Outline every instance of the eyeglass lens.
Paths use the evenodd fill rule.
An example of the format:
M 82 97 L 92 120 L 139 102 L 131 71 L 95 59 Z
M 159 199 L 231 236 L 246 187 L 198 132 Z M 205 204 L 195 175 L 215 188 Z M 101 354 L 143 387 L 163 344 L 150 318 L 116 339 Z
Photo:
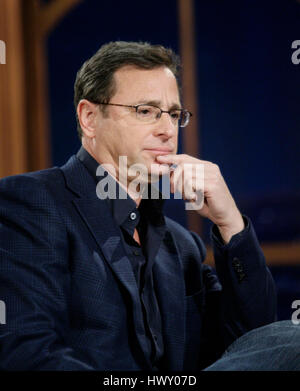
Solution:
M 139 105 L 136 109 L 137 116 L 139 120 L 146 121 L 154 121 L 160 118 L 162 114 L 162 111 L 158 107 L 147 105 Z M 173 110 L 168 113 L 169 114 L 171 119 L 174 124 L 178 124 L 180 127 L 184 127 L 188 124 L 189 120 L 189 112 L 185 111 L 177 110 Z

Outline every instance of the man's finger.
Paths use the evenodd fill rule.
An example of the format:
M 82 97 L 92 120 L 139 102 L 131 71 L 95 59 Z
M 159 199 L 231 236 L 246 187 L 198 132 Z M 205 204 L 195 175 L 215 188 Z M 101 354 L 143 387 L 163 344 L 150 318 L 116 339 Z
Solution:
M 176 164 L 174 165 L 181 164 L 200 164 L 209 165 L 212 163 L 210 162 L 205 160 L 201 160 L 184 154 L 170 154 L 166 155 L 157 155 L 156 160 L 162 162 L 160 163 L 172 164 Z
M 163 163 L 170 164 L 177 164 L 181 163 L 182 159 L 183 158 L 179 155 L 171 154 L 167 155 L 160 155 L 156 157 L 156 160 Z
M 188 210 L 199 210 L 203 208 L 204 204 L 204 195 L 202 190 L 198 190 L 195 192 L 196 198 L 192 201 L 194 202 L 187 202 L 185 205 L 185 209 Z

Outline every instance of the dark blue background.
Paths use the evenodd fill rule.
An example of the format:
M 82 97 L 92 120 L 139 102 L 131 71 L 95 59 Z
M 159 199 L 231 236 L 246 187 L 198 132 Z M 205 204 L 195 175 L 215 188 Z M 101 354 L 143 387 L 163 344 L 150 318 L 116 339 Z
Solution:
M 292 42 L 300 38 L 300 4 L 293 0 L 262 1 L 256 0 L 233 1 L 211 0 L 195 0 L 196 48 L 199 115 L 200 158 L 218 163 L 239 208 L 252 219 L 261 242 L 300 240 L 300 122 L 299 118 L 300 98 L 300 67 L 291 62 Z M 61 165 L 79 148 L 73 104 L 73 86 L 77 71 L 85 60 L 97 51 L 101 44 L 114 40 L 139 40 L 162 44 L 178 52 L 179 46 L 177 4 L 176 0 L 143 2 L 135 0 L 113 1 L 85 0 L 68 14 L 51 34 L 48 40 L 52 157 L 54 165 Z M 290 318 L 292 301 L 300 298 L 300 268 L 271 268 L 277 284 L 279 295 L 279 318 Z M 183 203 L 179 201 L 167 202 L 166 213 L 184 225 L 186 221 Z M 204 239 L 208 243 L 210 222 L 206 222 L 204 228 Z

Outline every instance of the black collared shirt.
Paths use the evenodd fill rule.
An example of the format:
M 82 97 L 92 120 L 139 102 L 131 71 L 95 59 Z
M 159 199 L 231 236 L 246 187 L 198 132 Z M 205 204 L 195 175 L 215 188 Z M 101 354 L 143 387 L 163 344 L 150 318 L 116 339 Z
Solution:
M 162 335 L 161 317 L 153 283 L 152 267 L 165 232 L 165 223 L 162 211 L 162 199 L 142 199 L 138 209 L 134 200 L 129 197 L 125 198 L 118 198 L 119 190 L 125 192 L 116 181 L 116 193 L 117 197 L 113 199 L 106 198 L 111 211 L 113 219 L 120 228 L 123 244 L 127 255 L 131 263 L 138 287 L 143 313 L 145 332 L 148 349 L 147 353 L 155 369 L 159 366 L 159 360 L 162 358 L 164 349 Z M 84 164 L 97 183 L 99 179 L 96 174 L 99 164 L 82 146 L 77 154 L 77 158 Z M 133 235 L 136 228 L 140 238 L 141 246 L 134 240 Z

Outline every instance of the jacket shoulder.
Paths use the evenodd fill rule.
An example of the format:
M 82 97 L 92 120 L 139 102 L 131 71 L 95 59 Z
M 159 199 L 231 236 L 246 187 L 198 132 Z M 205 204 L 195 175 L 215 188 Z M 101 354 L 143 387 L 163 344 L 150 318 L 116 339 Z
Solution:
M 22 211 L 26 208 L 31 209 L 35 206 L 39 205 L 41 207 L 52 204 L 53 208 L 58 199 L 66 198 L 62 195 L 65 191 L 64 177 L 60 168 L 56 167 L 48 169 L 16 175 L 6 177 L 0 180 L 0 196 L 1 210 L 7 208 L 9 209 L 23 207 Z
M 47 183 L 52 183 L 54 179 L 59 180 L 60 177 L 62 177 L 60 167 L 53 167 L 47 169 L 36 171 L 9 176 L 5 177 L 0 180 L 0 189 L 13 187 L 17 188 L 21 186 L 27 185 L 32 186 L 38 185 L 42 183 L 46 184 Z

